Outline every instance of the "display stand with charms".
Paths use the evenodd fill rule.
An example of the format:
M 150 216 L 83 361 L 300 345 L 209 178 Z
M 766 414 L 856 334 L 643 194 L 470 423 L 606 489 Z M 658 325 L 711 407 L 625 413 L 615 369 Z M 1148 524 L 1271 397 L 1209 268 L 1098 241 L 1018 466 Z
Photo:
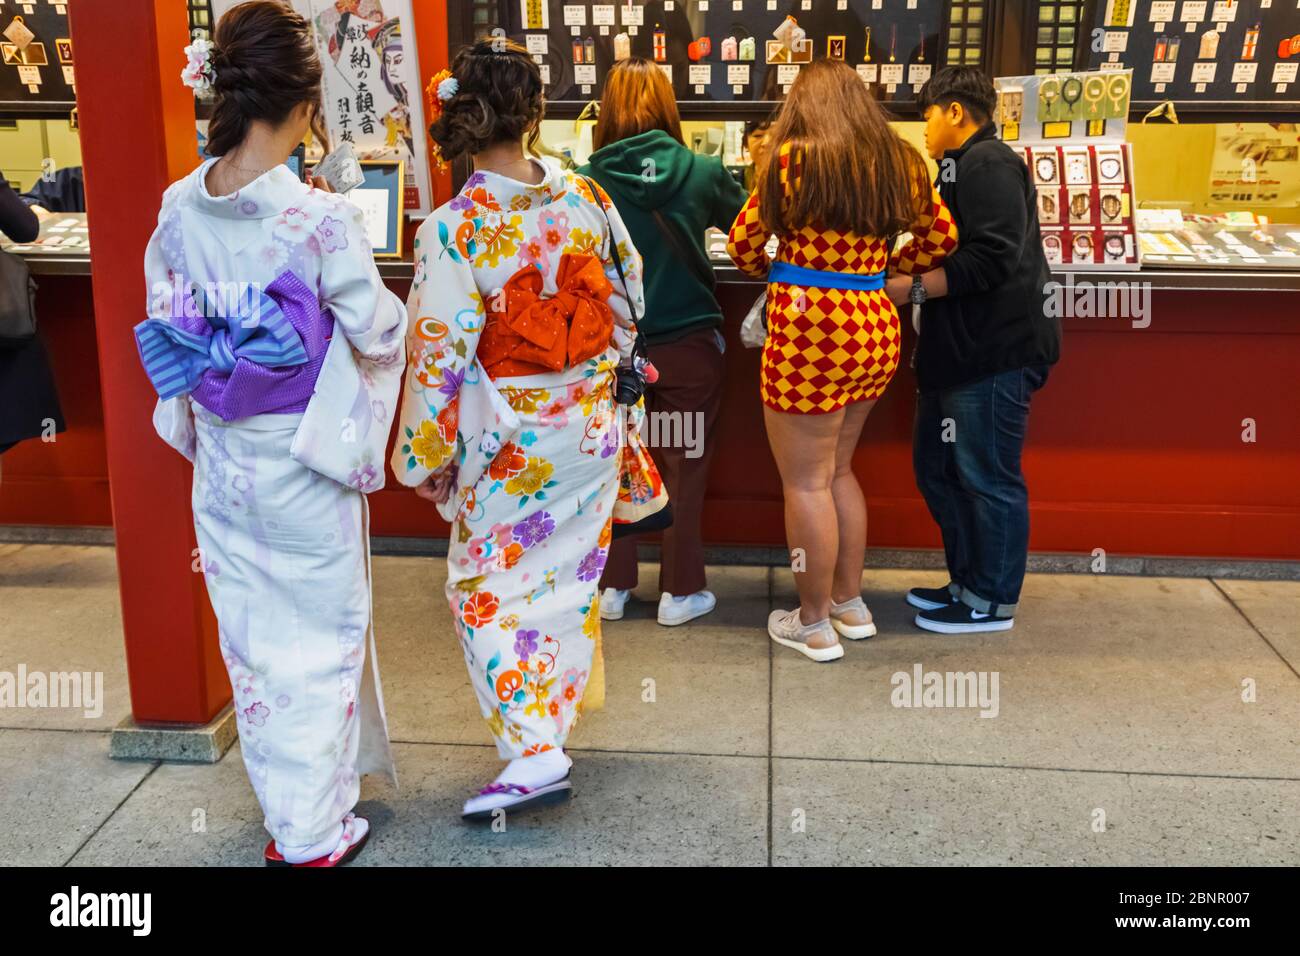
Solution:
M 1137 239 L 1131 146 L 1125 140 L 1131 73 L 1122 71 L 997 78 L 999 135 L 1025 160 L 1035 189 L 1043 248 L 1050 265 L 1072 269 L 1118 271 L 1139 269 L 1141 252 Z

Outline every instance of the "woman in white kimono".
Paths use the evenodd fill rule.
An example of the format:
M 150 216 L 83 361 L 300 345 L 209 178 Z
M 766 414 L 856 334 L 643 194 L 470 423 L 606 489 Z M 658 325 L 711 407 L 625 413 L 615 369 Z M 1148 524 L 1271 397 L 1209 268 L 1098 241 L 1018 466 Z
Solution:
M 135 328 L 142 361 L 160 399 L 154 419 L 160 434 L 194 463 L 193 506 L 201 566 L 219 625 L 219 642 L 232 684 L 242 755 L 272 838 L 263 854 L 268 865 L 333 866 L 351 859 L 368 838 L 369 823 L 351 812 L 359 797 L 359 773 L 392 771 L 374 653 L 366 498 L 384 482 L 383 461 L 404 363 L 405 309 L 380 281 L 358 209 L 339 196 L 302 184 L 283 163 L 313 124 L 322 72 L 306 21 L 274 0 L 256 0 L 231 9 L 216 27 L 215 48 L 191 47 L 185 82 L 217 92 L 207 148 L 216 157 L 167 189 L 145 261 L 152 317 Z
M 470 820 L 568 798 L 570 760 L 562 749 L 576 717 L 604 692 L 600 670 L 598 581 L 608 551 L 628 407 L 615 402 L 616 367 L 631 356 L 635 327 L 629 304 L 641 310 L 641 264 L 615 208 L 592 182 L 525 157 L 524 140 L 534 141 L 544 106 L 539 69 L 521 46 L 490 38 L 465 50 L 430 84 L 431 136 L 446 161 L 469 153 L 475 170 L 458 195 L 434 211 L 415 238 L 416 273 L 409 300 L 408 370 L 392 467 L 400 482 L 419 488 L 451 523 L 446 594 L 479 705 L 506 768 L 465 805 Z M 612 248 L 621 254 L 622 279 L 615 267 Z

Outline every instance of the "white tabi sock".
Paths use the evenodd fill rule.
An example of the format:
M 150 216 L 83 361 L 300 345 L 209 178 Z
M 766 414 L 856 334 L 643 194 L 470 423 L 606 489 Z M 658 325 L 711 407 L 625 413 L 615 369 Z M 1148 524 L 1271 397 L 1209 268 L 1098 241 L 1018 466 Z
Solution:
M 285 847 L 277 840 L 275 845 L 277 850 L 286 861 L 291 864 L 304 863 L 330 854 L 337 848 L 345 830 L 341 821 L 330 836 L 314 844 L 300 847 Z
M 572 765 L 571 759 L 559 748 L 554 748 L 535 755 L 511 760 L 496 778 L 496 782 L 506 784 L 514 784 L 534 789 L 559 781 L 568 773 Z

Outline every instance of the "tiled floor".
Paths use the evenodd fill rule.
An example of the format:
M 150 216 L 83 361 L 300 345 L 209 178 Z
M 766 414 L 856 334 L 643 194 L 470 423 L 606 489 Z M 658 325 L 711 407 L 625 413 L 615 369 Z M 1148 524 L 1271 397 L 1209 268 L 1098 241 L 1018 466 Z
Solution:
M 720 606 L 712 615 L 676 629 L 654 623 L 654 565 L 643 566 L 643 586 L 625 621 L 606 625 L 608 707 L 586 719 L 571 739 L 576 796 L 567 806 L 510 819 L 504 833 L 460 823 L 460 801 L 495 773 L 498 762 L 476 710 L 442 600 L 442 561 L 408 557 L 375 559 L 377 634 L 401 789 L 366 781 L 361 808 L 376 832 L 358 864 L 1039 864 L 1297 865 L 1300 858 L 1300 583 L 1063 575 L 1031 575 L 1015 631 L 984 637 L 943 637 L 916 631 L 900 595 L 912 583 L 941 583 L 930 572 L 868 571 L 864 586 L 881 631 L 832 664 L 816 665 L 766 639 L 767 611 L 792 604 L 789 574 L 751 566 L 710 569 Z M 265 835 L 237 748 L 214 766 L 119 762 L 107 758 L 108 731 L 129 712 L 113 551 L 104 547 L 0 545 L 0 671 L 102 671 L 105 703 L 99 716 L 49 709 L 0 709 L 0 864 L 257 864 Z M 996 715 L 982 718 L 979 707 L 896 707 L 915 668 L 997 677 Z

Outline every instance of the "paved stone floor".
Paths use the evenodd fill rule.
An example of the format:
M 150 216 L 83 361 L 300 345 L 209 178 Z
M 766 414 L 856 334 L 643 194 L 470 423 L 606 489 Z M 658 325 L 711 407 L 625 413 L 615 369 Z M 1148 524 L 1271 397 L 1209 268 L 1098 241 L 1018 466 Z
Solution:
M 900 596 L 913 583 L 943 583 L 933 572 L 867 571 L 864 584 L 881 632 L 831 664 L 814 664 L 766 639 L 767 611 L 793 604 L 789 573 L 757 567 L 712 567 L 718 610 L 686 627 L 663 628 L 654 621 L 656 567 L 642 565 L 642 584 L 624 622 L 605 625 L 608 707 L 586 719 L 571 738 L 576 796 L 567 806 L 510 819 L 504 832 L 464 825 L 456 815 L 463 799 L 496 772 L 498 762 L 476 710 L 441 595 L 444 566 L 439 558 L 376 558 L 376 634 L 401 788 L 365 782 L 360 808 L 376 829 L 358 865 L 493 864 L 1044 864 L 1297 865 L 1300 853 L 1300 583 L 1071 575 L 1030 575 L 1015 631 L 982 637 L 946 637 L 917 631 Z M 129 711 L 113 550 L 107 547 L 0 545 L 0 671 L 100 671 L 105 677 L 102 715 L 55 709 L 0 709 L 0 864 L 149 865 L 159 864 L 256 865 L 266 835 L 236 747 L 216 766 L 114 761 L 107 756 L 109 732 Z M 895 707 L 899 674 L 912 675 L 921 671 L 997 674 L 996 716 L 981 717 L 978 707 Z

